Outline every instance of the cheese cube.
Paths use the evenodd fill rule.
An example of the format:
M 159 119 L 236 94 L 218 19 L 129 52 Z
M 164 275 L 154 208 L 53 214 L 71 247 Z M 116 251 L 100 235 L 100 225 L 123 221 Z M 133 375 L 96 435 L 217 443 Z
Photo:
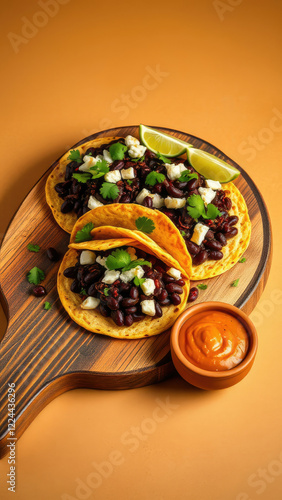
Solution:
M 137 267 L 127 271 L 121 273 L 120 278 L 123 282 L 127 283 L 131 281 L 137 276 L 138 278 L 142 278 L 144 274 L 144 271 L 141 266 L 137 266 Z
M 171 164 L 165 163 L 165 166 L 167 170 L 167 175 L 169 179 L 173 181 L 179 178 L 180 177 L 182 172 L 187 170 L 183 163 L 175 164 Z
M 124 169 L 121 170 L 121 175 L 123 179 L 134 179 L 135 177 L 134 168 L 132 167 Z
M 153 206 L 155 208 L 161 208 L 164 204 L 165 203 L 164 198 L 162 198 L 159 194 L 155 193 L 156 194 L 152 194 L 148 195 L 152 198 Z
M 110 164 L 113 163 L 113 160 L 109 151 L 107 150 L 103 150 L 103 156 L 105 161 Z
M 83 309 L 95 309 L 100 304 L 100 300 L 97 298 L 90 296 L 89 296 L 82 302 L 81 307 Z
M 128 135 L 125 139 L 125 143 L 128 148 L 130 148 L 132 146 L 138 146 L 140 143 L 140 141 L 136 138 L 130 135 Z
M 96 254 L 92 251 L 87 250 L 83 250 L 80 255 L 80 264 L 83 265 L 90 265 L 95 263 L 96 259 Z
M 95 197 L 91 195 L 89 198 L 88 203 L 88 205 L 87 205 L 90 210 L 94 209 L 100 206 L 103 206 L 103 203 L 102 203 L 95 198 Z
M 150 316 L 155 316 L 156 312 L 155 304 L 154 300 L 143 300 L 145 301 L 141 301 L 140 303 L 142 310 L 143 313 Z
M 169 208 L 174 209 L 178 209 L 184 207 L 186 203 L 186 198 L 178 198 L 166 197 L 164 201 L 166 207 Z
M 103 276 L 102 282 L 108 284 L 112 284 L 117 280 L 118 280 L 120 276 L 120 272 L 115 270 L 107 270 L 105 273 L 104 278 Z
M 140 192 L 136 198 L 136 203 L 141 204 L 142 204 L 144 200 L 146 197 L 151 195 L 152 193 L 145 188 L 143 188 Z
M 206 179 L 205 182 L 206 187 L 209 188 L 213 189 L 214 190 L 220 190 L 221 188 L 221 183 L 219 181 L 209 180 L 211 179 Z
M 91 169 L 89 168 L 95 166 L 99 159 L 88 155 L 85 155 L 83 158 L 83 163 L 79 166 L 79 170 L 85 172 L 87 172 Z
M 106 265 L 106 263 L 107 257 L 103 257 L 103 258 L 100 256 L 99 255 L 96 259 L 96 262 L 102 266 L 107 268 L 108 269 Z
M 167 272 L 167 274 L 176 279 L 177 280 L 181 279 L 181 271 L 177 270 L 179 269 L 174 268 L 170 268 Z
M 153 279 L 149 278 L 147 279 L 146 279 L 144 283 L 141 284 L 141 287 L 145 295 L 148 295 L 146 296 L 153 294 L 155 289 L 155 284 Z
M 198 190 L 203 200 L 205 205 L 207 205 L 215 198 L 216 194 L 216 193 L 213 189 L 209 188 L 207 188 L 199 187 Z
M 146 147 L 141 145 L 136 145 L 138 146 L 131 146 L 129 150 L 128 151 L 129 156 L 133 158 L 139 158 L 143 156 L 147 148 Z
M 106 182 L 115 183 L 116 183 L 121 180 L 121 174 L 119 170 L 114 170 L 105 174 L 104 178 Z
M 201 244 L 204 240 L 207 233 L 209 229 L 209 227 L 204 225 L 200 223 L 197 223 L 194 228 L 193 234 L 191 240 L 193 242 L 197 244 L 197 245 L 201 245 Z

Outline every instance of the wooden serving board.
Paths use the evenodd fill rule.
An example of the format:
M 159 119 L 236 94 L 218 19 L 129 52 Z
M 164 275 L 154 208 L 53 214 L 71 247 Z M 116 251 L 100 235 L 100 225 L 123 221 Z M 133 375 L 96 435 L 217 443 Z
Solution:
M 8 406 L 7 393 L 8 383 L 16 383 L 16 438 L 20 436 L 39 412 L 58 395 L 73 388 L 124 389 L 143 386 L 163 380 L 174 372 L 169 349 L 169 331 L 155 337 L 137 340 L 121 340 L 90 333 L 79 327 L 70 319 L 60 304 L 56 288 L 56 276 L 59 264 L 50 262 L 45 252 L 48 247 L 55 247 L 62 256 L 67 251 L 69 236 L 56 224 L 45 201 L 44 186 L 48 175 L 57 162 L 55 162 L 29 193 L 15 215 L 4 238 L 0 253 L 0 280 L 3 305 L 8 318 L 8 328 L 0 346 L 1 373 L 0 426 L 0 456 L 7 452 L 7 436 Z M 207 281 L 208 287 L 206 291 L 200 291 L 198 301 L 214 300 L 228 302 L 250 313 L 255 306 L 263 290 L 270 270 L 271 254 L 271 235 L 268 214 L 260 193 L 246 172 L 215 147 L 204 141 L 188 134 L 164 128 L 163 130 L 223 159 L 241 170 L 242 174 L 236 183 L 246 200 L 252 222 L 252 234 L 250 246 L 245 254 L 247 260 L 245 264 L 238 263 L 234 268 L 221 276 Z M 46 272 L 44 284 L 48 293 L 47 297 L 35 298 L 31 293 L 32 286 L 27 281 L 26 274 L 35 265 Z M 88 140 L 103 136 L 138 135 L 138 127 L 132 126 L 112 129 L 95 134 L 77 143 L 73 148 Z M 27 243 L 37 243 L 42 248 L 38 254 L 27 251 Z M 45 299 L 52 303 L 52 309 L 48 311 L 43 310 Z M 236 288 L 229 285 L 239 277 L 240 285 Z

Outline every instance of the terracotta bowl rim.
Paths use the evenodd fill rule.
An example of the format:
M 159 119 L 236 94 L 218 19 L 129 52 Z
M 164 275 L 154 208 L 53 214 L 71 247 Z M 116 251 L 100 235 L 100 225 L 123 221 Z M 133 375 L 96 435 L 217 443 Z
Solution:
M 246 313 L 245 313 L 240 309 L 228 303 L 216 301 L 211 301 L 193 305 L 180 314 L 180 315 L 172 327 L 170 340 L 171 344 L 171 349 L 178 360 L 187 370 L 195 373 L 203 377 L 215 379 L 226 379 L 235 377 L 244 372 L 249 365 L 252 364 L 257 351 L 258 343 L 258 338 L 256 328 Z M 228 370 L 219 371 L 219 372 L 207 370 L 200 368 L 188 361 L 182 352 L 179 345 L 179 335 L 181 326 L 183 325 L 188 318 L 206 310 L 220 310 L 231 314 L 236 317 L 239 317 L 246 329 L 250 339 L 248 351 L 242 362 L 235 367 Z

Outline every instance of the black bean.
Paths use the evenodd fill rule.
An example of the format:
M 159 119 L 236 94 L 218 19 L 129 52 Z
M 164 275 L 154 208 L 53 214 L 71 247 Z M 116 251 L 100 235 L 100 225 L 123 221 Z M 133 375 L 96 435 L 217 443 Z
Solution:
M 141 313 L 136 313 L 132 314 L 133 321 L 140 321 L 144 319 L 145 317 L 145 315 Z
M 125 317 L 124 322 L 125 326 L 129 327 L 130 326 L 133 324 L 134 320 L 132 315 L 131 314 L 127 314 Z
M 181 189 L 182 190 L 187 188 L 188 182 L 175 181 L 174 185 L 179 189 Z
M 220 242 L 216 240 L 208 240 L 207 242 L 206 240 L 205 247 L 210 249 L 213 250 L 221 250 L 222 246 Z
M 126 308 L 125 311 L 126 314 L 132 314 L 137 312 L 137 307 L 135 306 L 131 306 L 133 307 Z
M 196 265 L 200 265 L 205 262 L 208 258 L 208 254 L 206 250 L 201 250 L 193 259 L 193 264 Z
M 230 210 L 232 207 L 232 202 L 230 198 L 228 197 L 227 196 L 224 200 L 224 204 L 227 210 Z
M 180 198 L 184 197 L 184 192 L 181 190 L 177 188 L 171 184 L 169 184 L 166 189 L 169 196 L 176 198 Z
M 123 169 L 125 164 L 124 161 L 115 160 L 112 164 L 111 166 L 111 170 L 119 170 Z
M 200 251 L 200 246 L 195 243 L 190 241 L 191 240 L 185 240 L 186 246 L 189 253 L 193 255 L 197 255 Z
M 168 283 L 175 282 L 175 279 L 171 276 L 166 273 L 163 275 L 163 279 L 164 283 Z
M 153 207 L 153 201 L 151 197 L 150 196 L 146 196 L 143 201 L 143 203 L 142 203 L 144 207 L 151 208 Z
M 160 307 L 159 303 L 155 302 L 155 308 L 156 312 L 154 317 L 162 317 L 163 313 L 161 306 Z
M 232 226 L 238 223 L 239 219 L 238 216 L 229 216 L 228 218 L 227 216 L 227 221 L 230 226 Z
M 68 181 L 72 179 L 73 170 L 72 166 L 72 162 L 66 166 L 65 179 L 65 181 Z
M 59 183 L 55 185 L 55 191 L 61 196 L 63 196 L 67 194 L 67 190 L 65 186 L 65 183 L 63 182 L 61 183 Z
M 91 296 L 95 297 L 97 293 L 96 286 L 96 285 L 94 282 L 93 285 L 92 283 L 88 289 L 88 292 L 87 292 L 89 296 Z
M 166 306 L 170 304 L 171 304 L 170 298 L 168 296 L 167 298 L 161 301 L 158 300 L 158 303 L 162 306 Z
M 192 287 L 190 290 L 188 298 L 188 302 L 192 302 L 196 300 L 198 297 L 199 292 L 197 288 L 196 287 Z
M 94 270 L 86 274 L 86 276 L 84 278 L 84 282 L 86 285 L 90 285 L 95 282 L 98 281 L 99 278 L 101 273 L 99 270 Z
M 214 260 L 219 260 L 223 258 L 223 253 L 221 251 L 215 250 L 211 250 L 213 251 L 210 251 L 209 255 L 209 259 Z
M 109 310 L 106 306 L 101 303 L 99 305 L 99 311 L 104 317 L 108 317 L 110 315 L 110 311 Z
M 64 276 L 68 278 L 75 278 L 77 277 L 78 267 L 73 266 L 73 267 L 66 268 L 63 273 Z
M 139 296 L 139 291 L 138 287 L 134 286 L 132 286 L 130 290 L 130 297 L 133 299 L 137 299 Z
M 129 203 L 131 202 L 131 198 L 130 194 L 125 193 L 125 195 L 124 193 L 120 199 L 120 203 Z
M 169 294 L 177 293 L 178 294 L 182 294 L 183 292 L 183 288 L 175 283 L 170 283 L 166 285 L 166 289 Z
M 122 282 L 119 287 L 119 291 L 122 293 L 123 292 L 125 292 L 129 290 L 131 285 L 129 284 L 131 283 L 126 283 Z
M 160 303 L 161 302 L 167 298 L 168 296 L 168 292 L 164 289 L 163 288 L 159 294 L 158 293 L 157 299 Z
M 124 324 L 124 314 L 123 312 L 119 310 L 116 310 L 111 312 L 111 317 L 113 320 L 117 325 L 118 326 L 123 326 Z
M 138 297 L 137 299 L 128 298 L 124 298 L 121 302 L 121 306 L 124 308 L 131 307 L 131 306 L 135 306 L 139 301 Z
M 199 185 L 199 179 L 192 179 L 188 182 L 187 187 L 189 191 L 196 189 Z
M 185 281 L 182 279 L 178 279 L 176 282 L 176 284 L 180 285 L 182 288 L 185 284 Z
M 106 299 L 106 303 L 110 310 L 114 311 L 119 309 L 119 304 L 117 300 L 113 297 L 109 296 Z
M 72 200 L 71 199 L 67 199 L 62 203 L 61 208 L 61 212 L 65 214 L 68 213 L 73 210 L 74 204 Z
M 231 227 L 229 231 L 225 233 L 225 237 L 228 239 L 234 237 L 236 234 L 237 236 L 238 230 L 236 227 Z
M 181 302 L 181 297 L 176 293 L 172 293 L 170 298 L 172 303 L 174 304 L 172 305 L 179 305 Z
M 213 240 L 214 239 L 214 235 L 213 231 L 209 230 L 208 231 L 206 234 L 205 239 L 209 240 Z
M 55 248 L 49 247 L 46 252 L 48 259 L 54 262 L 58 261 L 60 259 L 60 255 L 58 253 Z
M 215 238 L 219 241 L 222 246 L 225 246 L 227 243 L 226 237 L 222 234 L 224 233 L 218 232 L 220 233 L 216 233 Z
M 35 296 L 37 297 L 41 297 L 46 295 L 46 289 L 42 286 L 38 285 L 40 286 L 35 286 L 32 291 Z
M 78 280 L 74 280 L 73 283 L 72 283 L 70 288 L 73 293 L 80 293 L 81 289 L 81 285 L 79 281 Z

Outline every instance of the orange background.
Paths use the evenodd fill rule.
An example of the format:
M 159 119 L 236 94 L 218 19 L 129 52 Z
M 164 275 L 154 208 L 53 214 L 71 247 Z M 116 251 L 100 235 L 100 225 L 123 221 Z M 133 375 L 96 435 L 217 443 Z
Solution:
M 212 143 L 245 168 L 262 192 L 271 215 L 274 237 L 274 250 L 282 243 L 280 204 L 281 197 L 282 109 L 281 82 L 281 2 L 277 0 L 200 0 L 95 2 L 88 0 L 50 1 L 54 8 L 42 17 L 40 1 L 11 1 L 1 5 L 2 45 L 2 105 L 0 212 L 0 233 L 4 232 L 11 217 L 29 190 L 55 159 L 79 139 L 104 128 L 143 123 L 174 128 L 200 137 Z M 60 396 L 42 411 L 17 443 L 17 499 L 22 500 L 68 500 L 76 498 L 103 499 L 169 500 L 173 498 L 197 500 L 276 500 L 281 497 L 282 486 L 281 393 L 281 302 L 281 252 L 274 252 L 272 271 L 263 295 L 251 316 L 257 327 L 259 336 L 259 350 L 253 370 L 240 384 L 220 392 L 203 392 L 195 390 L 179 378 L 141 389 L 117 392 L 78 390 Z M 154 424 L 153 416 L 159 400 L 165 401 L 168 396 L 174 406 L 163 420 Z M 0 493 L 3 500 L 11 497 L 6 484 L 7 456 L 0 463 Z M 104 465 L 104 477 L 99 482 L 95 465 L 116 460 L 114 467 Z M 92 488 L 76 490 L 78 483 L 92 482 Z M 141 437 L 131 439 L 136 427 L 141 428 Z M 5 319 L 1 310 L 1 333 L 5 331 Z M 34 25 L 26 32 L 27 19 Z M 159 77 L 146 76 L 157 70 Z

